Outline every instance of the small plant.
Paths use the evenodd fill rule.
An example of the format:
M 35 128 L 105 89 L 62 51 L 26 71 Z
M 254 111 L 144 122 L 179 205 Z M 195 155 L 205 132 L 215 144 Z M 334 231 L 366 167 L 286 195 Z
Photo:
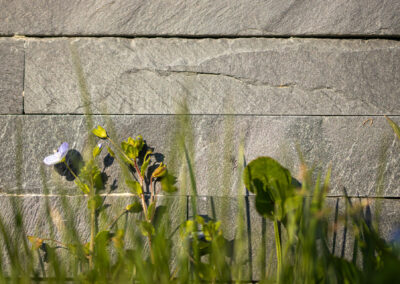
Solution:
M 85 162 L 79 170 L 71 168 L 66 158 L 68 150 L 68 143 L 64 142 L 54 154 L 48 156 L 44 159 L 44 163 L 49 166 L 54 165 L 63 164 L 72 175 L 77 188 L 88 198 L 87 207 L 90 212 L 90 241 L 79 248 L 80 244 L 65 244 L 55 240 L 30 236 L 27 237 L 32 244 L 32 248 L 36 250 L 41 249 L 47 252 L 51 248 L 48 243 L 53 243 L 60 246 L 68 250 L 82 260 L 87 261 L 89 270 L 93 270 L 94 266 L 94 256 L 112 241 L 117 249 L 123 249 L 123 243 L 124 231 L 120 230 L 116 231 L 112 231 L 115 224 L 124 214 L 136 214 L 142 212 L 143 219 L 137 221 L 141 232 L 148 240 L 151 262 L 155 264 L 155 258 L 154 251 L 152 247 L 152 240 L 155 234 L 154 219 L 156 211 L 157 197 L 158 193 L 155 184 L 160 181 L 162 191 L 170 193 L 177 191 L 176 180 L 168 171 L 166 165 L 162 162 L 157 165 L 149 159 L 153 152 L 148 149 L 144 155 L 142 154 L 145 144 L 142 137 L 138 135 L 134 140 L 131 136 L 126 140 L 121 142 L 120 146 L 109 137 L 105 129 L 101 125 L 91 131 L 97 137 L 111 144 L 107 149 L 110 156 L 119 159 L 122 167 L 128 166 L 130 174 L 125 176 L 125 183 L 132 194 L 139 199 L 135 202 L 128 204 L 109 226 L 103 230 L 96 231 L 96 213 L 103 205 L 103 199 L 98 192 L 104 188 L 104 173 L 100 171 L 97 159 L 104 147 L 102 142 L 93 147 L 92 158 Z M 146 201 L 145 188 L 149 188 L 150 196 Z M 157 166 L 152 172 L 148 172 L 149 166 Z M 80 249 L 85 257 L 81 257 L 78 252 Z M 139 167 L 139 159 L 143 159 Z

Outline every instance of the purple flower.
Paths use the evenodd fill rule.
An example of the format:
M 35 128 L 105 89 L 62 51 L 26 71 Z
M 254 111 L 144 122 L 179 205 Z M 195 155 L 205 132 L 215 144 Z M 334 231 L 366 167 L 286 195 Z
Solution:
M 68 151 L 68 148 L 69 146 L 67 142 L 65 142 L 61 144 L 57 151 L 53 154 L 46 157 L 45 158 L 43 161 L 48 166 L 57 164 L 61 162 L 63 162 L 63 160 L 65 157 Z

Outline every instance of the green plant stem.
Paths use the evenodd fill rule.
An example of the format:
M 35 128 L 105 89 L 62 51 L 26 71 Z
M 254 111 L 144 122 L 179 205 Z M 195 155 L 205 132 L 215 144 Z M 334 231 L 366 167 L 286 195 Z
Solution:
M 108 227 L 108 230 L 111 230 L 119 219 L 125 214 L 128 212 L 125 208 L 124 211 L 121 212 L 113 221 Z
M 137 164 L 136 160 L 135 159 L 134 164 L 135 169 L 137 172 L 140 180 L 140 184 L 142 187 L 143 189 L 144 178 L 141 174 L 140 170 Z
M 93 267 L 93 260 L 94 248 L 95 230 L 95 210 L 97 210 L 93 207 L 92 209 L 91 207 L 91 219 L 90 217 L 91 227 L 90 243 L 89 247 L 90 245 L 89 251 L 90 249 L 89 266 L 91 270 Z
M 274 220 L 274 230 L 276 247 L 277 259 L 277 283 L 281 282 L 280 281 L 280 278 L 282 266 L 282 256 L 281 241 L 279 225 L 277 220 Z
M 90 237 L 89 250 L 90 254 L 89 261 L 89 268 L 92 269 L 93 267 L 94 244 L 95 234 L 95 226 L 96 210 L 95 206 L 91 206 L 90 211 L 90 227 L 91 225 L 90 232 Z M 90 196 L 92 199 L 95 195 L 96 194 L 95 191 L 93 184 L 94 184 L 93 179 L 93 177 L 91 177 L 91 185 Z
M 67 168 L 74 177 L 76 179 L 80 181 L 79 177 L 77 176 L 69 166 L 67 162 L 65 160 L 63 161 Z

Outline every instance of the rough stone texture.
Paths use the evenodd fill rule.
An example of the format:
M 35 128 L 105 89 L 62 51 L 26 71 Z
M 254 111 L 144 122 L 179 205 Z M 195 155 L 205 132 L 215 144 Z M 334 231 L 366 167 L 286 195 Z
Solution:
M 74 45 L 79 55 L 91 98 L 91 110 L 95 113 L 128 114 L 175 114 L 186 102 L 188 106 L 187 112 L 198 114 L 252 114 L 303 115 L 349 115 L 400 114 L 400 42 L 387 40 L 280 39 L 243 38 L 239 39 L 150 39 L 83 38 L 79 39 L 29 39 L 26 43 L 26 66 L 25 113 L 84 113 L 86 101 L 79 90 L 78 79 L 71 55 L 70 45 Z
M 214 0 L 198 1 L 194 0 L 146 1 L 135 0 L 131 1 L 111 1 L 107 0 L 95 1 L 67 1 L 59 0 L 48 3 L 37 1 L 14 0 L 16 1 L 1 0 L 0 5 L 0 34 L 49 35 L 206 35 L 365 35 L 400 35 L 400 29 L 400 5 L 398 1 L 365 0 L 361 2 L 357 0 L 300 1 L 286 0 L 260 1 L 234 0 Z
M 23 109 L 23 95 L 24 73 L 24 58 L 23 41 L 11 39 L 0 39 L 0 114 L 13 114 L 22 113 Z
M 385 196 L 394 197 L 400 195 L 400 161 L 398 157 L 400 151 L 399 142 L 384 117 L 372 117 L 374 124 L 362 123 L 369 117 L 297 117 L 239 116 L 168 116 L 125 115 L 108 117 L 113 121 L 116 134 L 119 139 L 125 139 L 129 136 L 143 135 L 148 144 L 158 154 L 153 158 L 160 162 L 163 158 L 176 174 L 182 169 L 181 165 L 187 164 L 181 157 L 174 155 L 178 148 L 178 140 L 172 140 L 175 131 L 181 130 L 189 152 L 193 151 L 193 161 L 198 195 L 211 195 L 220 196 L 244 194 L 243 189 L 237 189 L 238 179 L 238 170 L 237 153 L 238 145 L 243 138 L 246 164 L 259 156 L 267 155 L 275 158 L 291 170 L 294 177 L 299 177 L 299 161 L 296 148 L 299 147 L 311 167 L 314 166 L 316 171 L 326 172 L 329 163 L 332 167 L 332 174 L 330 195 L 342 195 L 344 186 L 350 196 Z M 69 142 L 71 148 L 79 152 L 84 156 L 91 155 L 91 151 L 84 150 L 87 136 L 84 115 L 27 115 L 23 116 L 0 116 L 0 155 L 2 159 L 0 166 L 0 187 L 3 192 L 23 192 L 38 193 L 43 192 L 40 167 L 44 167 L 44 173 L 48 180 L 47 185 L 51 193 L 67 192 L 71 194 L 78 194 L 72 181 L 67 181 L 51 167 L 45 167 L 41 161 L 64 141 Z M 116 162 L 105 170 L 110 177 L 107 188 L 113 184 L 115 179 L 118 187 L 115 192 L 127 192 L 118 166 Z M 111 130 L 109 123 L 104 123 L 107 117 L 93 116 L 94 125 L 100 124 Z M 384 174 L 384 181 L 382 189 L 378 189 L 379 172 Z M 189 187 L 183 185 L 180 194 L 191 194 Z M 393 121 L 400 122 L 399 117 L 393 117 Z M 188 122 L 179 121 L 187 118 Z M 190 180 L 186 179 L 188 185 Z

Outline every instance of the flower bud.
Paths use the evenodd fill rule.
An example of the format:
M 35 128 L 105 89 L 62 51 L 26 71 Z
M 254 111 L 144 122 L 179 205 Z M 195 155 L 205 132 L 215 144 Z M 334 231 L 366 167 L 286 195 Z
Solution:
M 108 135 L 105 129 L 102 127 L 98 125 L 97 128 L 93 129 L 92 132 L 94 135 L 102 139 L 106 139 L 108 136 Z
M 162 177 L 167 173 L 167 169 L 166 165 L 161 162 L 161 163 L 158 168 L 156 168 L 152 174 L 152 177 L 156 178 L 158 177 Z
M 93 152 L 93 158 L 96 158 L 101 152 L 103 147 L 101 143 L 100 143 L 94 147 Z

